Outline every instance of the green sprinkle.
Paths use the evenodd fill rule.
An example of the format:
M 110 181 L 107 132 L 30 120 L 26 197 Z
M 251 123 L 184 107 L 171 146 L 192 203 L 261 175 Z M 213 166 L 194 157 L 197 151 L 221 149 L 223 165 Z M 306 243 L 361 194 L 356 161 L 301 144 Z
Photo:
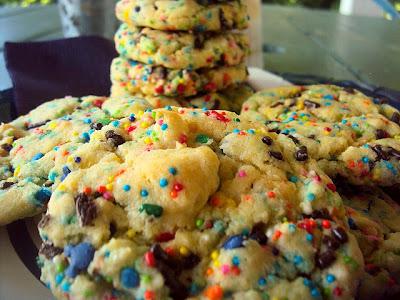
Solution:
M 204 220 L 202 219 L 197 219 L 196 222 L 196 227 L 201 228 L 203 226 L 204 222 Z
M 207 143 L 209 139 L 206 135 L 200 134 L 196 137 L 196 141 L 200 143 L 205 144 Z
M 160 205 L 148 204 L 142 204 L 140 208 L 139 207 L 139 212 L 143 212 L 143 211 L 147 213 L 148 215 L 152 215 L 158 218 L 159 216 L 160 218 L 163 213 L 163 207 L 159 206 Z

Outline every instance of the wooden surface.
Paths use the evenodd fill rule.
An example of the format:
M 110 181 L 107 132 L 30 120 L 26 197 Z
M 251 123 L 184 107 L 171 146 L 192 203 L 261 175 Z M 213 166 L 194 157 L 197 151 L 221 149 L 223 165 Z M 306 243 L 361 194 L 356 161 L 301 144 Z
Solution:
M 264 41 L 268 48 L 279 52 L 264 54 L 266 68 L 274 72 L 285 72 L 315 75 L 343 80 L 349 79 L 400 90 L 400 21 L 389 21 L 379 18 L 352 16 L 345 16 L 329 11 L 316 11 L 300 8 L 292 8 L 277 6 L 265 6 L 263 10 L 263 25 L 265 34 Z
M 265 5 L 263 9 L 263 29 L 265 48 L 269 51 L 264 54 L 266 68 L 274 72 L 316 75 L 343 80 L 350 79 L 400 90 L 400 23 L 388 21 L 378 18 L 350 16 L 342 16 L 335 12 L 269 5 Z M 27 9 L 5 8 L 0 8 L 0 91 L 12 86 L 6 71 L 2 54 L 4 41 L 31 41 L 44 40 L 62 37 L 61 26 L 56 5 L 46 7 L 35 7 Z

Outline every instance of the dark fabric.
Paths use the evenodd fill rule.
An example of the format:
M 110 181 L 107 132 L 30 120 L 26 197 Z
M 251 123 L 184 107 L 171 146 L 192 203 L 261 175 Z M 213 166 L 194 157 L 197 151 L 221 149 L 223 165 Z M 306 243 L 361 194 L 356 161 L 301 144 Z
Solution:
M 117 54 L 112 41 L 99 37 L 80 37 L 76 38 L 39 42 L 15 43 L 5 43 L 5 58 L 7 68 L 13 83 L 15 108 L 18 115 L 26 113 L 43 102 L 68 95 L 75 96 L 95 95 L 102 96 L 109 95 L 111 83 L 109 73 L 111 61 Z

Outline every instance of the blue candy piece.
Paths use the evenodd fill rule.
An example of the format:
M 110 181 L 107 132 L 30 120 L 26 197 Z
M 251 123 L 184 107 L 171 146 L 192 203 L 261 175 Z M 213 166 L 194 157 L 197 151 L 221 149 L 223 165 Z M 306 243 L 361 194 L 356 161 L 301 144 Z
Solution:
M 234 235 L 230 237 L 229 237 L 225 242 L 222 247 L 227 250 L 243 247 L 243 243 L 244 239 L 242 235 Z
M 32 161 L 34 161 L 38 160 L 44 156 L 44 154 L 39 152 L 40 153 L 35 154 L 32 159 Z
M 130 267 L 125 267 L 127 268 L 123 268 L 120 273 L 120 278 L 122 285 L 126 288 L 134 288 L 140 285 L 140 277 L 138 273 L 135 269 Z
M 50 190 L 46 188 L 41 188 L 34 194 L 34 198 L 37 206 L 42 206 L 47 203 L 50 199 L 51 195 L 52 194 Z
M 64 255 L 69 258 L 69 265 L 65 272 L 66 275 L 71 278 L 75 278 L 79 273 L 87 269 L 94 256 L 95 249 L 91 244 L 85 242 L 75 245 L 69 245 L 64 248 Z

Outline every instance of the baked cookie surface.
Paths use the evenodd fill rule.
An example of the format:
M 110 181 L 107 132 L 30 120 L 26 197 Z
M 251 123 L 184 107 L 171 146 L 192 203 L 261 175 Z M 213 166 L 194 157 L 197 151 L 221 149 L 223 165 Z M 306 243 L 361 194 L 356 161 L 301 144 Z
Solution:
M 251 297 L 289 297 L 302 296 L 306 299 L 353 297 L 363 272 L 363 257 L 356 241 L 348 229 L 344 207 L 333 183 L 319 168 L 314 160 L 299 162 L 284 150 L 287 136 L 270 132 L 245 121 L 232 112 L 172 107 L 145 111 L 110 123 L 92 134 L 87 146 L 107 144 L 112 147 L 99 156 L 99 162 L 87 168 L 72 171 L 52 193 L 47 212 L 39 226 L 43 244 L 39 260 L 42 271 L 42 279 L 58 298 L 83 298 L 96 299 L 113 296 L 119 299 L 141 298 L 156 299 L 213 299 Z
M 143 0 L 122 0 L 117 3 L 116 12 L 118 19 L 125 23 L 135 26 L 142 27 L 147 27 L 162 30 L 194 31 L 198 32 L 211 31 L 223 31 L 233 29 L 245 29 L 248 25 L 247 7 L 240 1 L 206 1 L 184 0 L 173 1 Z
M 154 66 L 161 66 L 172 69 L 188 69 L 211 68 L 219 66 L 228 66 L 237 65 L 243 63 L 246 57 L 250 52 L 250 46 L 247 36 L 237 33 L 226 33 L 222 34 L 206 33 L 199 33 L 195 34 L 183 32 L 169 32 L 145 28 L 131 27 L 126 24 L 122 24 L 116 34 L 115 39 L 116 48 L 120 55 L 130 59 Z

